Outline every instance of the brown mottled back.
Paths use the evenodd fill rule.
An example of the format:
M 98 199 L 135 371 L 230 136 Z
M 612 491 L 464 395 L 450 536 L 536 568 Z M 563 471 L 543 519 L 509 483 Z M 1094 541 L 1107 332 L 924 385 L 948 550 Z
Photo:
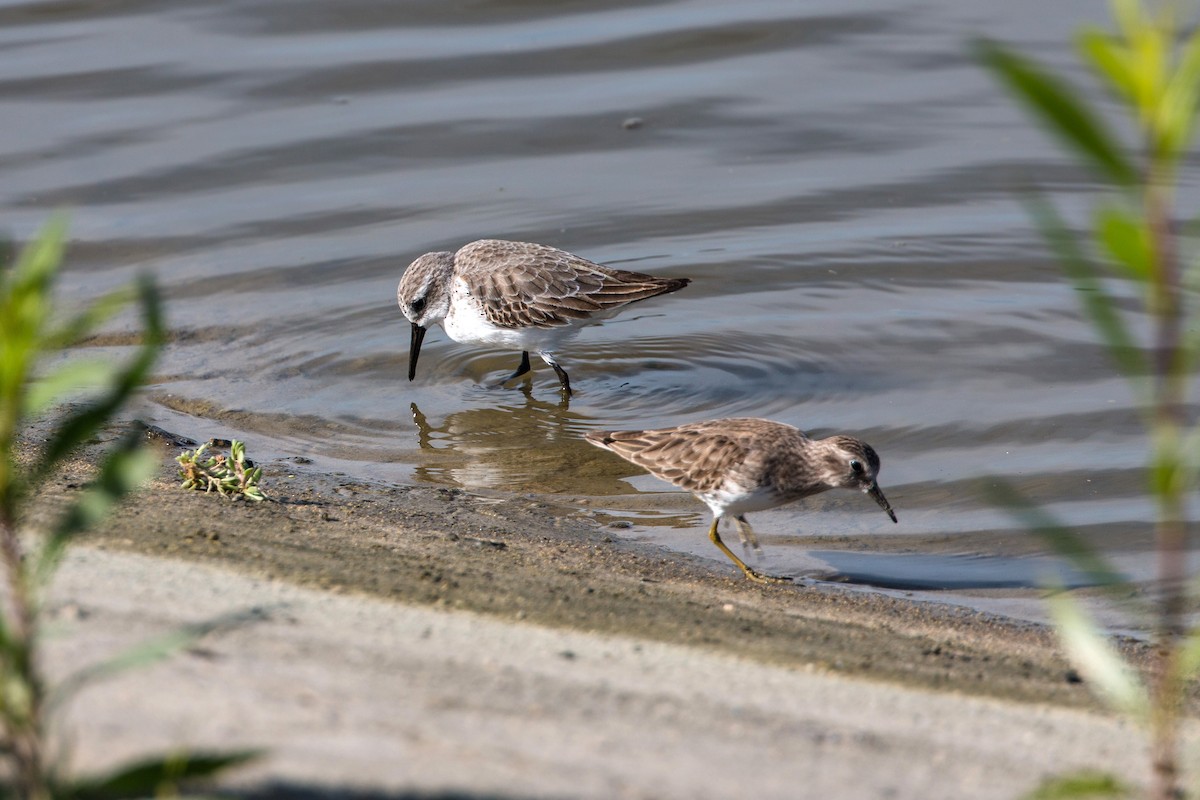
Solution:
M 771 475 L 781 466 L 777 460 L 796 456 L 798 443 L 808 441 L 803 432 L 791 426 L 759 419 L 748 418 L 715 420 L 686 424 L 674 428 L 640 431 L 619 431 L 591 433 L 586 435 L 588 442 L 612 451 L 656 476 L 690 492 L 703 494 L 717 490 L 729 479 L 750 487 L 771 484 Z
M 617 309 L 627 304 L 684 288 L 690 281 L 684 278 L 661 278 L 635 272 L 608 268 L 556 248 L 538 244 L 497 240 L 480 240 L 466 245 L 455 254 L 455 271 L 470 284 L 487 320 L 498 327 L 511 328 L 533 327 L 546 328 L 568 325 L 573 320 L 583 319 Z

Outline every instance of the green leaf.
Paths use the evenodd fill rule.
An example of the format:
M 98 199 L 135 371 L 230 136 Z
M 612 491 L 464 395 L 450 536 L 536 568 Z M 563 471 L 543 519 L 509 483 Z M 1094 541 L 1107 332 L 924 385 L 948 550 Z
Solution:
M 14 433 L 21 404 L 20 398 L 37 355 L 37 342 L 50 310 L 50 284 L 60 261 L 65 234 L 64 221 L 56 218 L 46 225 L 38 237 L 24 248 L 10 271 L 5 272 L 0 294 L 0 439 L 7 443 Z
M 1078 93 L 1028 59 L 996 43 L 986 40 L 976 40 L 974 47 L 976 57 L 1009 87 L 1011 92 L 1024 102 L 1047 127 L 1083 156 L 1104 175 L 1121 186 L 1132 187 L 1138 183 L 1138 175 L 1100 119 L 1077 98 Z
M 142 304 L 144 340 L 138 352 L 125 369 L 119 372 L 109 391 L 92 403 L 68 415 L 53 434 L 38 463 L 32 471 L 28 485 L 37 486 L 67 454 L 89 439 L 114 417 L 117 412 L 148 377 L 165 338 L 161 315 L 161 305 L 156 288 L 150 279 L 144 278 L 139 281 L 139 293 Z
M 1126 209 L 1112 204 L 1097 206 L 1095 217 L 1096 236 L 1117 265 L 1123 267 L 1126 274 L 1144 284 L 1149 281 L 1154 261 L 1153 238 L 1145 222 Z
M 62 401 L 65 395 L 95 391 L 114 382 L 117 371 L 117 365 L 98 359 L 91 358 L 74 360 L 60 367 L 45 377 L 31 382 L 25 394 L 22 414 L 30 416 L 36 415 Z
M 51 285 L 61 261 L 65 237 L 65 221 L 58 217 L 47 224 L 36 238 L 23 249 L 7 280 L 3 312 L 0 316 L 0 351 L 3 355 L 1 365 L 7 368 L 21 355 L 32 357 L 35 344 L 49 315 L 51 306 Z
M 1117 311 L 1115 302 L 1105 289 L 1099 277 L 1099 272 L 1079 247 L 1074 235 L 1066 226 L 1050 204 L 1037 197 L 1029 201 L 1029 210 L 1043 237 L 1054 253 L 1079 294 L 1084 310 L 1101 336 L 1117 366 L 1132 380 L 1145 375 L 1148 369 L 1144 355 L 1133 339 Z
M 1193 135 L 1198 99 L 1200 95 L 1200 32 L 1193 32 L 1184 46 L 1178 63 L 1174 72 L 1170 77 L 1164 92 L 1159 113 L 1159 126 L 1162 133 L 1164 154 L 1174 160 L 1185 154 L 1189 147 Z
M 1024 800 L 1076 800 L 1092 798 L 1128 798 L 1133 796 L 1133 790 L 1111 774 L 1097 771 L 1086 770 L 1078 772 L 1050 778 L 1044 781 L 1038 788 L 1024 796 Z
M 1132 57 L 1128 49 L 1121 44 L 1110 34 L 1097 28 L 1087 27 L 1082 30 L 1078 37 L 1078 46 L 1082 55 L 1093 64 L 1096 70 L 1106 76 L 1114 91 L 1130 101 L 1135 101 L 1137 92 L 1136 79 L 1131 63 Z
M 28 288 L 46 286 L 56 273 L 61 261 L 66 239 L 67 221 L 65 215 L 58 214 L 46 223 L 35 239 L 23 249 L 14 267 L 12 276 L 13 288 L 23 287 Z
M 196 752 L 180 752 L 161 757 L 151 758 L 120 769 L 110 775 L 93 779 L 86 779 L 61 787 L 58 793 L 74 800 L 124 800 L 128 798 L 164 797 L 178 795 L 177 783 L 210 778 L 222 771 L 245 764 L 262 756 L 262 750 L 243 750 L 224 753 Z
M 1120 656 L 1090 617 L 1076 601 L 1065 593 L 1059 593 L 1048 599 L 1058 635 L 1069 657 L 1096 692 L 1114 708 L 1137 719 L 1147 719 L 1151 707 L 1148 693 L 1134 671 Z
M 1144 123 L 1150 133 L 1154 133 L 1153 121 L 1156 109 L 1160 107 L 1166 80 L 1168 57 L 1171 47 L 1170 36 L 1165 18 L 1161 23 L 1143 15 L 1128 38 L 1132 58 L 1131 62 L 1137 87 L 1135 109 Z

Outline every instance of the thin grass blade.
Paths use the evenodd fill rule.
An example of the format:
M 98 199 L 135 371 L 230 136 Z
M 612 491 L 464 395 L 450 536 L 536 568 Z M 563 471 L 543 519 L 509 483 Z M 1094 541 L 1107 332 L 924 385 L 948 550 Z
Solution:
M 1064 592 L 1049 597 L 1050 610 L 1056 624 L 1057 632 L 1070 660 L 1074 663 L 1096 692 L 1114 708 L 1137 719 L 1146 720 L 1150 711 L 1149 695 L 1134 671 L 1120 656 L 1081 605 Z

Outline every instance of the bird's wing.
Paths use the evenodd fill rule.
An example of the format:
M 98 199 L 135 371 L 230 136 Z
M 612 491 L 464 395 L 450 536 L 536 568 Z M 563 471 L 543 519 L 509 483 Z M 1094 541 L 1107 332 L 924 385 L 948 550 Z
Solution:
M 697 423 L 666 429 L 638 431 L 616 431 L 587 434 L 588 441 L 613 452 L 648 471 L 655 476 L 694 493 L 712 492 L 741 470 L 747 460 L 753 433 L 729 424 L 728 419 L 703 423 Z
M 466 282 L 489 322 L 503 328 L 548 328 L 562 326 L 632 302 L 681 288 L 689 282 L 685 279 L 668 279 L 604 267 L 562 250 L 539 244 L 490 240 L 482 240 L 463 246 L 455 256 L 456 271 Z

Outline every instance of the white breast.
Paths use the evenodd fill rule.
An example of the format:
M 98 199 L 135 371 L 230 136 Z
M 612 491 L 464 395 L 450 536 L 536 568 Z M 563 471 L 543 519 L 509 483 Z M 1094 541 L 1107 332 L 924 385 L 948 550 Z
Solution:
M 733 516 L 775 508 L 786 501 L 770 488 L 757 487 L 749 491 L 727 484 L 701 497 L 715 515 L 725 514 Z
M 535 351 L 554 350 L 557 343 L 576 333 L 570 328 L 537 329 L 533 328 L 504 328 L 494 325 L 486 319 L 479 304 L 472 295 L 466 282 L 460 277 L 455 277 L 452 283 L 450 309 L 442 325 L 450 338 L 460 343 L 489 345 L 509 349 Z

